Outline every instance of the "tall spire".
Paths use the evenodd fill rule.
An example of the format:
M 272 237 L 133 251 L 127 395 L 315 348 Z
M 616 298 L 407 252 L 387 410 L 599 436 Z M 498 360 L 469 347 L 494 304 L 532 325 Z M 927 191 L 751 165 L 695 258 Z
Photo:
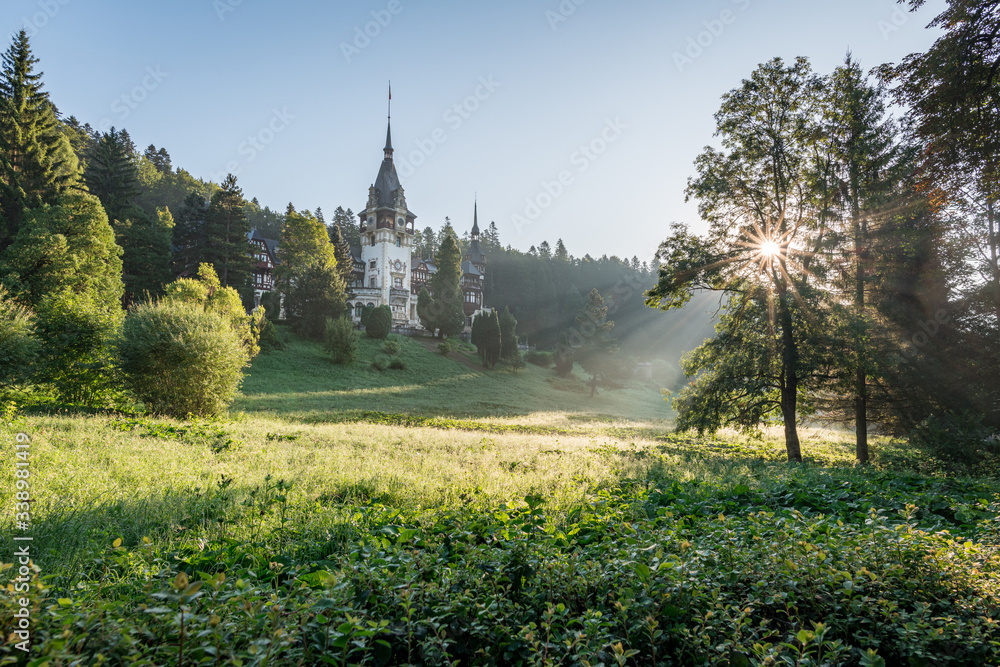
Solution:
M 391 81 L 389 86 L 387 124 L 387 131 L 386 144 L 384 150 L 386 159 L 392 159 L 393 149 L 391 143 Z

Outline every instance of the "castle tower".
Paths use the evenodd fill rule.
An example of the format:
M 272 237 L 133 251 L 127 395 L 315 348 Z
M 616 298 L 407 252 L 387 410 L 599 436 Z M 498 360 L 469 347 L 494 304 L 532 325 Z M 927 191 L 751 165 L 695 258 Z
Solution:
M 408 209 L 405 198 L 393 161 L 393 150 L 391 142 L 391 116 L 387 125 L 387 133 L 383 159 L 376 180 L 370 187 L 367 205 L 360 214 L 361 257 L 365 268 L 363 287 L 355 291 L 375 300 L 377 305 L 388 304 L 392 308 L 393 326 L 406 326 L 410 320 L 411 255 L 414 243 L 414 223 L 416 216 Z
M 474 205 L 474 221 L 470 236 L 470 242 L 469 249 L 462 261 L 462 287 L 464 295 L 464 310 L 467 318 L 467 322 L 471 327 L 471 319 L 474 314 L 484 308 L 484 295 L 486 268 L 487 259 L 480 246 L 480 230 L 478 224 L 478 201 Z

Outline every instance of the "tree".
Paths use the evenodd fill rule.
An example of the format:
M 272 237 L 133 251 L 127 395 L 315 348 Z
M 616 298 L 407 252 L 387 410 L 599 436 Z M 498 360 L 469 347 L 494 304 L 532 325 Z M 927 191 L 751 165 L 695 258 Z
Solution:
M 341 233 L 348 246 L 357 247 L 361 245 L 359 225 L 355 215 L 350 208 L 346 209 L 338 206 L 334 213 L 333 224 L 340 228 Z
M 380 305 L 374 309 L 367 320 L 366 329 L 366 335 L 371 338 L 376 339 L 383 340 L 387 338 L 390 332 L 392 324 L 392 313 L 389 305 Z
M 437 323 L 434 317 L 433 303 L 433 299 L 426 287 L 422 287 L 418 294 L 417 305 L 417 314 L 422 326 L 435 336 L 437 329 Z
M 237 183 L 237 178 L 230 173 L 223 182 L 221 188 L 212 197 L 205 215 L 205 226 L 203 258 L 214 266 L 223 286 L 231 286 L 242 292 L 249 290 L 252 256 L 248 236 L 250 229 L 246 219 L 243 194 Z
M 354 259 L 347 241 L 343 235 L 341 229 L 338 224 L 334 224 L 329 227 L 329 238 L 334 251 L 338 272 L 347 291 L 354 286 Z
M 208 203 L 203 196 L 196 192 L 192 192 L 186 197 L 175 221 L 172 244 L 175 249 L 173 257 L 173 271 L 175 275 L 191 275 L 197 272 L 199 265 L 209 260 L 208 253 L 207 219 Z
M 12 244 L 0 256 L 0 279 L 18 301 L 31 306 L 38 306 L 46 296 L 66 292 L 85 296 L 111 315 L 120 314 L 123 291 L 121 249 L 115 242 L 115 236 L 104 210 L 97 198 L 85 193 L 73 193 L 60 196 L 55 205 L 46 205 L 29 211 Z
M 482 353 L 483 365 L 493 369 L 501 357 L 502 345 L 502 338 L 501 327 L 498 312 L 494 310 L 481 316 L 483 317 L 481 338 L 483 349 Z
M 823 97 L 823 149 L 827 160 L 819 165 L 820 217 L 832 213 L 844 222 L 841 233 L 832 235 L 834 242 L 848 240 L 849 250 L 840 266 L 851 274 L 845 279 L 835 280 L 851 299 L 849 333 L 851 352 L 846 365 L 852 377 L 846 382 L 848 393 L 853 395 L 853 419 L 856 429 L 856 458 L 861 463 L 868 463 L 868 422 L 869 376 L 877 358 L 871 338 L 878 336 L 866 302 L 867 282 L 873 273 L 869 249 L 871 227 L 877 222 L 879 210 L 889 204 L 899 177 L 898 170 L 911 166 L 910 160 L 899 160 L 895 126 L 887 114 L 884 89 L 868 82 L 857 62 L 848 55 L 844 64 L 836 69 L 830 78 Z M 830 211 L 829 203 L 834 203 L 839 210 Z M 810 259 L 803 262 L 807 270 Z
M 461 255 L 454 236 L 450 234 L 445 234 L 436 258 L 437 270 L 430 280 L 432 299 L 424 314 L 429 315 L 430 330 L 438 330 L 441 336 L 455 336 L 465 328 L 464 295 L 461 286 L 462 271 L 461 266 Z
M 666 309 L 684 306 L 697 288 L 724 291 L 736 313 L 745 308 L 757 309 L 762 298 L 775 315 L 765 332 L 774 344 L 756 348 L 762 357 L 772 349 L 776 351 L 781 412 L 788 460 L 802 461 L 797 428 L 799 395 L 811 370 L 804 366 L 801 352 L 808 315 L 795 307 L 808 287 L 808 274 L 796 258 L 813 251 L 816 238 L 807 238 L 813 201 L 809 187 L 811 143 L 816 134 L 815 103 L 820 83 L 803 57 L 788 66 L 776 58 L 758 67 L 742 85 L 726 94 L 715 117 L 724 152 L 709 148 L 696 159 L 697 176 L 689 181 L 688 196 L 699 200 L 699 212 L 711 225 L 706 239 L 695 238 L 679 225 L 662 245 L 656 257 L 664 262 L 656 287 L 649 291 L 648 305 Z M 734 326 L 752 326 L 757 320 L 743 320 L 738 316 L 728 320 Z M 683 408 L 697 410 L 711 402 L 684 402 Z M 756 385 L 760 378 L 747 377 L 748 386 Z M 766 285 L 763 294 L 755 284 Z M 757 369 L 771 368 L 759 362 Z
M 26 211 L 47 204 L 54 204 L 59 196 L 78 180 L 75 158 L 68 139 L 60 132 L 55 108 L 42 88 L 42 72 L 35 73 L 34 68 L 38 61 L 32 54 L 26 31 L 21 29 L 2 58 L 2 72 L 0 76 L 0 215 L 6 222 L 6 227 L 0 230 L 0 252 L 12 242 L 18 232 Z
M 285 224 L 282 231 L 282 243 L 278 250 L 279 264 L 275 271 L 278 288 L 286 297 L 286 309 L 293 319 L 293 326 L 300 335 L 315 340 L 323 339 L 326 319 L 337 319 L 345 310 L 345 289 L 343 279 L 338 269 L 335 249 L 330 242 L 326 226 L 307 212 L 299 214 L 293 211 L 285 215 Z
M 500 358 L 506 361 L 512 361 L 520 355 L 518 337 L 516 333 L 517 321 L 510 312 L 507 305 L 499 316 L 499 324 L 501 339 L 501 343 Z
M 565 245 L 561 237 L 557 242 L 556 249 L 554 255 L 554 259 L 559 262 L 565 263 L 570 261 L 570 257 Z
M 84 177 L 88 190 L 100 199 L 111 221 L 125 221 L 130 215 L 134 206 L 134 200 L 140 191 L 137 166 L 133 156 L 129 153 L 122 134 L 112 127 L 107 133 L 103 134 L 93 147 L 90 153 Z
M 591 397 L 595 395 L 599 377 L 607 375 L 611 356 L 617 349 L 617 344 L 610 331 L 614 328 L 614 322 L 607 319 L 608 308 L 603 297 L 598 290 L 592 288 L 585 306 L 576 319 L 577 328 L 581 341 L 576 350 L 576 359 L 587 373 L 591 374 Z

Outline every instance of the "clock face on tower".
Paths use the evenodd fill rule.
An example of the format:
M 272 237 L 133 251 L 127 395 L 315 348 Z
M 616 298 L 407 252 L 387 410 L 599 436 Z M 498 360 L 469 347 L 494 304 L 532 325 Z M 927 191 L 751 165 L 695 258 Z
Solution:
M 402 270 L 402 263 L 400 260 L 396 260 L 393 265 L 396 271 L 398 271 Z

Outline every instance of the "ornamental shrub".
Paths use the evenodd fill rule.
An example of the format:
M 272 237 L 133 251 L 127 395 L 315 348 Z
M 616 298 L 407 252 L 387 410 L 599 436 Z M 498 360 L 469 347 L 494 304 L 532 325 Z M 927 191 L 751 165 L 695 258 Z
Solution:
M 392 315 L 390 307 L 386 305 L 382 305 L 375 308 L 368 319 L 366 327 L 366 332 L 369 337 L 382 340 L 387 338 L 391 329 L 392 321 Z
M 231 403 L 243 378 L 242 369 L 249 363 L 248 353 L 239 335 L 222 316 L 205 310 L 198 305 L 171 300 L 140 305 L 127 316 L 116 344 L 116 355 L 126 388 L 151 411 L 181 418 L 191 415 L 212 416 L 225 411 Z
M 347 317 L 326 320 L 325 339 L 326 348 L 335 364 L 347 364 L 353 362 L 357 357 L 358 335 L 354 328 L 352 321 Z

